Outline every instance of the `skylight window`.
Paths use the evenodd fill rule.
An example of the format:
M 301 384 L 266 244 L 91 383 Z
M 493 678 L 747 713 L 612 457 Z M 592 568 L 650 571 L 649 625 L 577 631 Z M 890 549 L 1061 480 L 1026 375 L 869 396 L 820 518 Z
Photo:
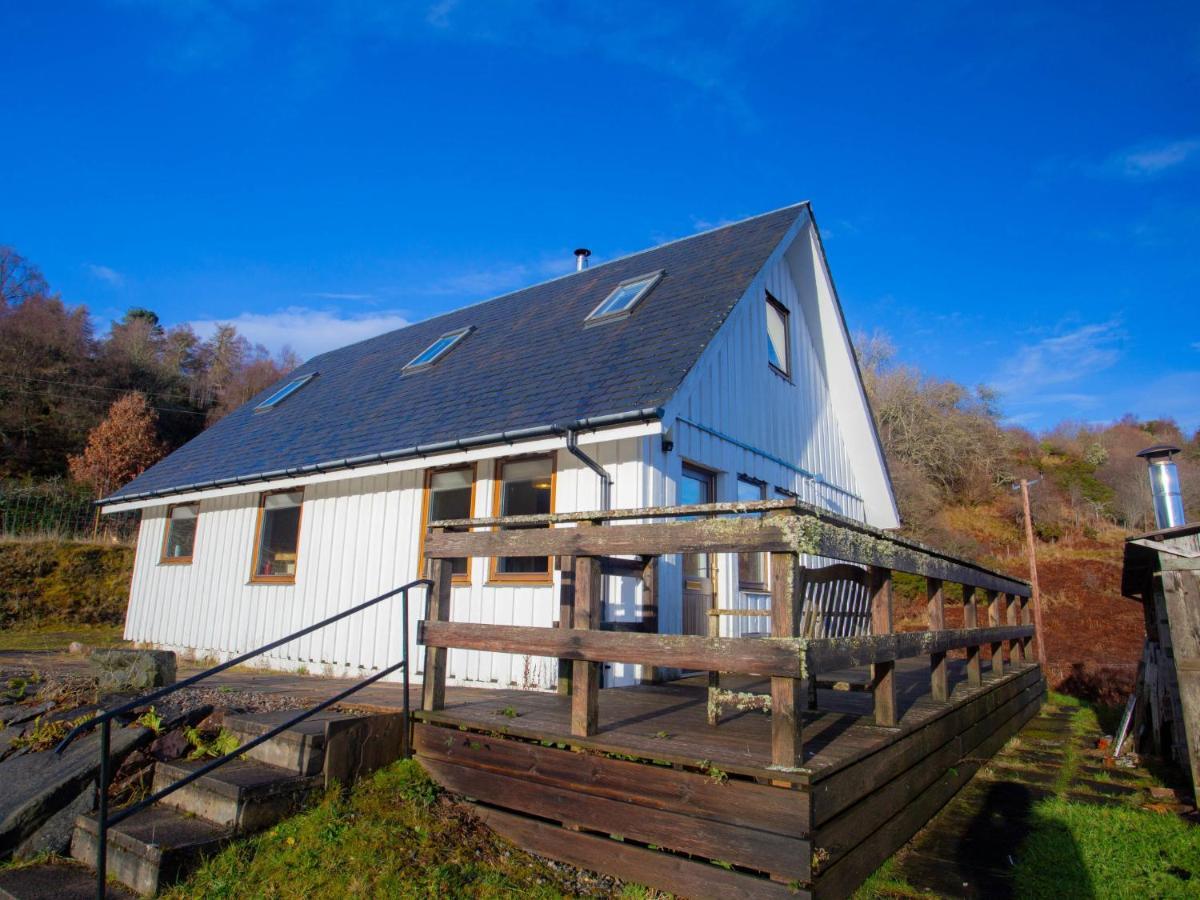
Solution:
M 629 315 L 637 304 L 644 298 L 663 276 L 664 272 L 660 271 L 626 280 L 617 286 L 600 305 L 591 312 L 585 321 L 587 323 L 595 323 Z
M 405 371 L 421 369 L 431 365 L 450 351 L 453 347 L 473 330 L 473 326 L 449 332 L 439 337 L 427 348 L 404 367 Z
M 302 387 L 314 377 L 316 373 L 309 373 L 293 380 L 275 392 L 255 407 L 255 412 L 261 412 L 273 408 Z

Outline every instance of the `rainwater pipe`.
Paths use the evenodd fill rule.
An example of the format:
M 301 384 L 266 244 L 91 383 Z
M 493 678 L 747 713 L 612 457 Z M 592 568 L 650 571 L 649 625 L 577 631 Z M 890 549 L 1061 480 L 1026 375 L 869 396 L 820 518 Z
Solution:
M 600 481 L 601 489 L 600 509 L 604 511 L 611 511 L 611 477 L 603 467 L 594 459 L 581 450 L 578 445 L 578 428 L 567 426 L 565 430 L 566 438 L 566 449 L 597 475 Z

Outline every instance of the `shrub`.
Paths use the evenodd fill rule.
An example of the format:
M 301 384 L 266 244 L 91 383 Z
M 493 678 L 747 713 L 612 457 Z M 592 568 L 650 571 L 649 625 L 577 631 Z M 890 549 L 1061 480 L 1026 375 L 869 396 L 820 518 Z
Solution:
M 0 628 L 14 623 L 65 622 L 88 624 L 118 624 L 123 621 L 128 598 L 134 555 L 133 548 L 114 545 L 98 545 L 49 541 L 0 542 Z

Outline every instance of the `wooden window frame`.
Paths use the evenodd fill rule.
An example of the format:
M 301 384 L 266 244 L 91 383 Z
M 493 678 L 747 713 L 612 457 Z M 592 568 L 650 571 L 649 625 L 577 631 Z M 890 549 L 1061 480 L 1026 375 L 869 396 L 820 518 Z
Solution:
M 497 518 L 503 514 L 501 508 L 504 466 L 510 463 L 524 462 L 547 458 L 551 463 L 550 484 L 550 512 L 555 512 L 557 480 L 557 452 L 549 452 L 507 457 L 495 460 L 493 472 L 493 485 L 492 508 Z M 499 557 L 490 557 L 487 582 L 491 584 L 507 586 L 544 586 L 553 584 L 554 574 L 554 557 L 547 557 L 547 568 L 545 574 L 537 573 L 504 573 L 499 571 Z M 495 530 L 501 530 L 498 526 Z
M 306 491 L 304 486 L 260 492 L 254 533 L 250 584 L 294 584 L 299 570 L 300 546 L 300 538 L 302 530 L 303 512 Z M 265 502 L 269 496 L 284 493 L 294 493 L 300 491 L 301 497 L 299 509 L 300 513 L 297 521 L 296 560 L 296 573 L 289 575 L 273 575 L 261 576 L 257 574 L 261 544 Z
M 753 582 L 749 581 L 742 581 L 740 571 L 740 558 L 742 554 L 738 553 L 738 591 L 753 593 L 767 593 L 769 589 L 769 553 L 758 553 L 760 560 L 760 573 L 763 577 L 762 581 Z M 766 500 L 767 482 L 740 473 L 736 479 L 739 486 L 745 484 L 757 487 L 759 492 L 758 500 Z
M 424 577 L 426 562 L 424 555 L 424 540 L 430 524 L 429 516 L 431 483 L 435 474 L 442 472 L 470 469 L 471 475 L 471 482 L 468 518 L 474 518 L 476 506 L 476 492 L 478 480 L 478 463 L 455 464 L 429 468 L 425 471 L 421 518 L 422 526 L 419 536 L 418 553 L 418 578 Z M 472 581 L 472 568 L 473 558 L 467 557 L 467 571 L 464 575 L 455 574 L 452 578 L 452 585 L 470 585 Z
M 195 542 L 197 538 L 200 513 L 200 501 L 194 501 L 185 503 L 170 504 L 167 509 L 162 546 L 160 552 L 160 565 L 189 565 L 193 562 L 195 550 Z M 167 557 L 167 550 L 171 526 L 171 514 L 174 509 L 185 506 L 196 506 L 196 528 L 193 535 L 192 548 L 192 553 L 185 557 Z
M 790 324 L 791 316 L 791 311 L 768 291 L 765 291 L 765 297 L 767 305 L 776 309 L 782 315 L 784 328 L 784 346 L 786 370 L 780 368 L 770 361 L 770 356 L 768 352 L 768 364 L 771 370 L 788 381 L 792 380 L 791 370 L 793 366 L 792 353 L 792 344 Z M 767 334 L 768 346 L 770 343 L 769 328 Z

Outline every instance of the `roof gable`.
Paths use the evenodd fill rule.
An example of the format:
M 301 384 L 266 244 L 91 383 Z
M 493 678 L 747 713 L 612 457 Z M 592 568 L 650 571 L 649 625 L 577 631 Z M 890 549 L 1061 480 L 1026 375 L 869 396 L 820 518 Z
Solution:
M 112 495 L 109 500 L 164 494 L 226 482 L 433 444 L 661 407 L 667 403 L 746 289 L 806 206 L 800 204 L 647 250 L 459 310 L 315 357 Z M 662 278 L 628 316 L 585 328 L 586 316 L 623 281 L 662 270 Z M 406 373 L 403 367 L 441 336 L 469 326 L 474 330 L 431 366 Z M 286 382 L 311 372 L 319 376 L 271 411 L 255 414 L 254 407 Z

